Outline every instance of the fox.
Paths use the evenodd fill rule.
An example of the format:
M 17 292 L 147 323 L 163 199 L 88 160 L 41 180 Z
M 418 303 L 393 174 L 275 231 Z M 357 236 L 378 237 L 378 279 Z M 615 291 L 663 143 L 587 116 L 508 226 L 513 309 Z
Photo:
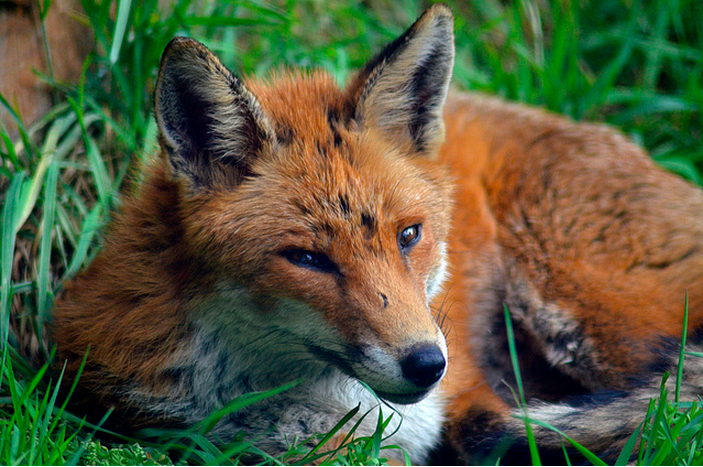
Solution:
M 55 305 L 50 333 L 67 378 L 80 377 L 71 401 L 83 412 L 98 418 L 112 408 L 108 422 L 128 431 L 147 426 L 190 426 L 241 395 L 285 386 L 289 388 L 219 420 L 210 436 L 226 443 L 242 432 L 269 454 L 284 453 L 293 444 L 330 431 L 348 412 L 360 408 L 336 439 L 358 421 L 357 437 L 374 433 L 378 411 L 394 412 L 385 444 L 399 446 L 403 452 L 387 451 L 391 461 L 477 463 L 497 454 L 503 463 L 529 460 L 524 416 L 543 422 L 531 428 L 544 462 L 564 463 L 565 435 L 607 459 L 614 459 L 643 419 L 650 398 L 658 394 L 662 373 L 675 367 L 687 299 L 690 340 L 696 346 L 703 324 L 703 191 L 655 165 L 647 153 L 608 125 L 576 122 L 540 109 L 449 88 L 454 60 L 453 15 L 448 6 L 434 4 L 341 87 L 326 71 L 284 71 L 269 77 L 239 79 L 197 40 L 176 36 L 164 49 L 153 96 L 160 147 L 108 226 L 102 250 L 87 268 L 66 284 Z M 510 390 L 515 381 L 507 334 L 506 311 L 511 321 L 527 404 L 518 408 Z M 703 364 L 689 357 L 681 385 L 682 398 L 703 394 Z

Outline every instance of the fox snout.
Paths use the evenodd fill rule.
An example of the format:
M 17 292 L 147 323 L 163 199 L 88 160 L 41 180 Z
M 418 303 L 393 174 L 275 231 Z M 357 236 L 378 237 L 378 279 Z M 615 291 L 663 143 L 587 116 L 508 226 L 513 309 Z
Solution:
M 376 271 L 384 271 L 385 277 L 381 273 L 369 275 L 376 277 L 374 281 L 359 281 L 349 278 L 346 296 L 348 301 L 344 312 L 326 314 L 326 320 L 340 332 L 340 337 L 347 343 L 344 347 L 358 349 L 347 355 L 352 375 L 367 383 L 378 395 L 391 402 L 412 403 L 419 401 L 435 388 L 444 376 L 447 366 L 447 348 L 445 338 L 427 303 L 422 280 L 415 283 L 416 278 L 399 267 L 380 268 Z M 374 291 L 383 290 L 385 299 L 380 307 L 374 300 Z
M 387 334 L 375 332 L 375 339 L 366 333 L 366 338 L 356 344 L 361 351 L 350 356 L 350 367 L 352 375 L 367 383 L 381 397 L 389 401 L 399 403 L 413 403 L 422 399 L 434 389 L 444 376 L 447 366 L 447 349 L 444 336 L 427 312 L 427 316 L 417 316 L 405 322 L 406 326 L 399 326 L 405 334 L 401 339 L 397 332 Z M 419 327 L 411 330 L 414 325 Z
M 440 381 L 444 374 L 446 366 L 446 360 L 442 351 L 436 344 L 421 344 L 412 347 L 400 364 L 403 377 L 419 388 L 428 389 Z
M 394 403 L 407 404 L 418 402 L 428 395 L 438 384 L 444 376 L 447 366 L 446 347 L 443 336 L 436 343 L 425 342 L 413 345 L 395 357 L 390 352 L 382 350 L 378 347 L 369 348 L 357 362 L 351 366 L 352 371 L 355 376 L 367 384 L 382 398 Z

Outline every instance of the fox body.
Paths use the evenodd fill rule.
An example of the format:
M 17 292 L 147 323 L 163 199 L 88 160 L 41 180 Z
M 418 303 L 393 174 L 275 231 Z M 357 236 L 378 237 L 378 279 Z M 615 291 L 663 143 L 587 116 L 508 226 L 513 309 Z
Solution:
M 164 53 L 154 98 L 162 150 L 147 168 L 145 180 L 126 199 L 106 237 L 104 248 L 89 268 L 67 285 L 56 307 L 52 334 L 69 375 L 77 373 L 88 351 L 75 400 L 84 407 L 115 407 L 112 419 L 129 427 L 194 423 L 237 396 L 298 381 L 294 387 L 222 419 L 213 434 L 224 441 L 243 431 L 273 454 L 317 432 L 328 432 L 346 413 L 360 405 L 360 414 L 382 407 L 361 381 L 402 415 L 401 426 L 388 442 L 403 447 L 414 462 L 427 462 L 432 448 L 450 460 L 472 462 L 491 451 L 502 437 L 511 437 L 516 446 L 505 455 L 520 455 L 524 435 L 505 382 L 512 380 L 503 315 L 506 306 L 514 323 L 530 416 L 549 422 L 582 443 L 607 455 L 638 425 L 662 370 L 671 364 L 669 345 L 681 332 L 685 290 L 690 294 L 690 329 L 700 329 L 703 309 L 703 196 L 699 190 L 656 167 L 641 150 L 607 127 L 572 122 L 545 112 L 476 95 L 447 93 L 454 55 L 451 11 L 435 4 L 403 35 L 367 64 L 343 90 L 325 73 L 285 73 L 266 81 L 239 81 L 203 46 L 191 39 L 175 38 Z M 559 436 L 538 426 L 535 436 L 546 450 L 562 451 Z M 690 366 L 683 389 L 692 397 L 699 392 L 698 370 Z M 373 432 L 377 416 L 365 417 L 356 435 Z
M 463 461 L 475 461 L 495 447 L 495 441 L 506 435 L 519 440 L 509 455 L 527 455 L 523 421 L 505 414 L 518 415 L 510 388 L 516 387 L 506 336 L 504 309 L 509 309 L 515 333 L 523 386 L 530 401 L 527 407 L 529 417 L 548 423 L 606 459 L 614 460 L 632 432 L 643 422 L 649 401 L 658 395 L 663 371 L 674 372 L 687 294 L 689 301 L 689 326 L 695 341 L 703 323 L 703 192 L 657 167 L 644 152 L 612 129 L 599 125 L 574 123 L 538 110 L 479 96 L 461 95 L 450 99 L 445 110 L 446 141 L 437 159 L 453 168 L 458 181 L 452 239 L 449 247 L 452 276 L 440 298 L 452 325 L 448 338 L 450 367 L 442 389 L 449 395 L 447 439 Z M 564 463 L 561 437 L 554 431 L 532 424 L 544 462 Z M 697 400 L 703 383 L 699 361 L 691 357 L 681 386 L 687 400 Z M 525 458 L 504 458 L 508 463 Z

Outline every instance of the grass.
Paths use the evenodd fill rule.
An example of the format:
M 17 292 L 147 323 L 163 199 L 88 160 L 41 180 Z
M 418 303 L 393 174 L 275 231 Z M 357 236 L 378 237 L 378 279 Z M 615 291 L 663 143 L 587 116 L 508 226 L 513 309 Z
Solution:
M 154 151 L 157 130 L 151 114 L 151 96 L 161 51 L 172 35 L 186 34 L 205 42 L 229 67 L 246 74 L 264 75 L 281 66 L 324 67 L 342 83 L 378 49 L 404 30 L 424 8 L 424 2 L 284 0 L 268 3 L 255 0 L 180 2 L 157 10 L 157 0 L 139 2 L 82 0 L 87 21 L 94 33 L 97 45 L 78 86 L 53 83 L 65 99 L 42 119 L 27 128 L 16 114 L 21 136 L 13 141 L 0 128 L 0 339 L 3 363 L 0 390 L 0 462 L 7 464 L 131 463 L 171 463 L 164 450 L 170 447 L 178 463 L 235 463 L 243 454 L 257 451 L 247 444 L 215 447 L 198 432 L 162 433 L 150 444 L 128 441 L 114 448 L 95 441 L 92 429 L 57 405 L 56 392 L 59 379 L 45 375 L 52 352 L 45 339 L 53 301 L 62 284 L 92 260 L 100 245 L 99 234 L 130 178 L 139 179 L 139 165 Z M 658 163 L 698 184 L 703 183 L 703 22 L 703 3 L 696 0 L 606 0 L 587 2 L 470 0 L 451 2 L 457 17 L 457 58 L 453 81 L 457 87 L 482 91 L 549 108 L 572 117 L 611 123 L 648 149 Z M 652 406 L 652 431 L 644 430 L 639 462 L 700 463 L 702 411 L 698 403 L 671 401 L 663 391 L 661 401 Z M 343 457 L 328 452 L 323 461 L 364 465 L 383 461 L 378 436 L 355 441 Z M 293 451 L 286 457 L 268 462 L 289 462 L 303 451 Z M 692 452 L 678 446 L 678 440 L 689 440 Z M 3 98 L 0 104 L 12 111 L 12 104 Z

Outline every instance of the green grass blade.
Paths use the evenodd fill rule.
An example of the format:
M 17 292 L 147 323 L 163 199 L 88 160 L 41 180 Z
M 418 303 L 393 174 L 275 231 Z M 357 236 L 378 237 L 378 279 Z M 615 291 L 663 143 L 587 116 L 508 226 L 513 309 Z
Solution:
M 616 466 L 621 466 L 628 465 L 633 454 L 636 446 L 641 434 L 644 423 L 641 423 L 636 429 L 628 439 L 614 464 Z
M 201 434 L 205 434 L 211 431 L 218 422 L 225 416 L 243 409 L 244 408 L 288 390 L 300 384 L 300 381 L 294 381 L 271 390 L 246 394 L 231 401 L 222 408 L 213 412 L 204 420 L 196 425 L 197 429 Z
M 604 466 L 608 465 L 584 446 L 579 443 L 555 427 L 547 423 L 537 420 L 531 420 L 531 423 L 538 425 L 551 430 L 559 434 L 566 440 L 582 455 L 590 462 L 594 465 L 600 466 Z
M 680 391 L 683 378 L 684 363 L 688 324 L 689 308 L 689 296 L 687 290 L 685 294 L 684 316 L 683 318 L 682 333 L 677 370 L 677 375 L 675 389 L 675 403 L 679 403 L 680 399 Z
M 344 416 L 318 443 L 306 456 L 301 459 L 298 465 L 307 465 L 328 454 L 326 453 L 322 456 L 315 456 L 316 453 L 331 439 L 338 434 L 341 429 L 359 413 L 361 407 L 358 405 Z M 341 443 L 343 446 L 344 442 Z M 348 439 L 348 437 L 344 440 Z
M 3 96 L 0 92 L 0 105 L 5 108 L 17 125 L 19 130 L 19 133 L 23 143 L 24 147 L 31 153 L 35 153 L 34 147 L 29 137 L 29 133 L 22 119 L 16 110 L 16 106 L 12 106 Z
M 96 235 L 102 227 L 103 221 L 102 216 L 104 211 L 101 205 L 97 204 L 91 211 L 88 217 L 84 220 L 81 231 L 77 247 L 68 269 L 63 280 L 74 276 L 86 262 L 88 255 L 88 251 Z
M 9 160 L 9 161 L 16 172 L 22 169 L 13 144 L 9 136 L 0 130 L 0 137 L 5 147 L 7 152 L 2 154 L 3 162 Z M 4 171 L 9 175 L 9 167 L 3 167 Z
M 109 208 L 112 204 L 112 190 L 110 178 L 107 173 L 104 161 L 93 138 L 91 138 L 86 132 L 85 137 L 85 141 L 87 156 L 97 189 L 100 202 L 105 208 Z
M 51 282 L 51 276 L 50 272 L 51 266 L 50 262 L 52 250 L 52 233 L 55 221 L 56 203 L 56 194 L 59 171 L 59 167 L 55 160 L 49 166 L 44 187 L 43 213 L 42 218 L 40 236 L 41 234 L 37 279 L 37 317 L 38 335 L 43 336 L 42 329 L 43 323 L 47 322 L 51 305 L 53 301 L 53 288 Z
M 524 392 L 517 354 L 517 350 L 515 344 L 515 338 L 510 313 L 507 304 L 504 304 L 504 316 L 511 360 L 518 387 L 518 392 L 520 399 L 520 403 L 525 415 L 524 419 L 525 423 L 526 433 L 531 459 L 533 465 L 541 465 L 536 443 L 525 407 L 527 406 Z
M 649 440 L 646 447 L 644 457 L 646 463 L 651 464 L 653 459 L 656 454 L 654 441 L 656 438 L 657 434 L 661 433 L 661 430 L 666 427 L 666 416 L 665 412 L 666 408 L 666 403 L 668 392 L 666 388 L 666 383 L 670 374 L 665 373 L 662 379 L 660 390 L 659 402 L 656 405 L 656 410 L 651 425 L 651 430 L 648 434 Z M 665 445 L 664 444 L 663 449 L 668 449 L 669 446 Z
M 131 0 L 118 0 L 118 11 L 113 34 L 112 43 L 109 54 L 109 61 L 111 65 L 115 65 L 117 63 L 123 43 L 129 20 L 129 16 L 132 4 Z
M 50 153 L 43 157 L 36 169 L 34 174 L 28 183 L 26 181 L 22 186 L 22 191 L 20 195 L 17 199 L 17 203 L 15 214 L 15 219 L 11 222 L 16 233 L 19 229 L 27 220 L 34 209 L 43 185 L 45 175 L 52 158 Z
M 23 184 L 26 179 L 24 173 L 20 172 L 13 177 L 5 199 L 2 212 L 2 234 L 0 248 L 0 326 L 3 326 L 0 330 L 0 344 L 4 350 L 8 342 L 9 330 L 10 306 L 10 301 L 12 294 L 11 276 L 15 244 L 15 238 L 17 230 L 16 221 L 18 217 L 16 213 L 19 209 L 17 205 L 22 189 Z

